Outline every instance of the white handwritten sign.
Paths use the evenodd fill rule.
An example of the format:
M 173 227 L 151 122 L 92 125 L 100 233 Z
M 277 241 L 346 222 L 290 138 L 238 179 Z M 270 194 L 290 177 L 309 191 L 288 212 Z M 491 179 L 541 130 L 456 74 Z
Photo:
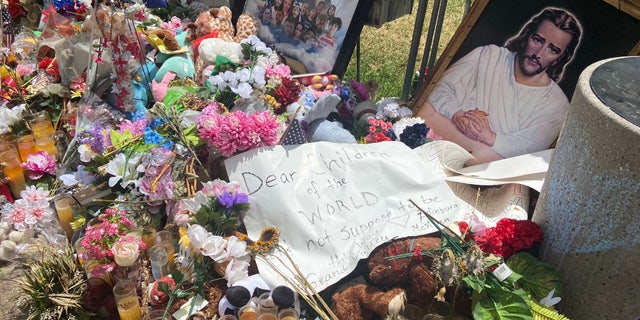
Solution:
M 462 214 L 458 200 L 439 174 L 426 166 L 424 160 L 412 150 L 400 142 L 392 142 L 358 145 L 319 142 L 295 146 L 279 146 L 252 150 L 228 159 L 225 163 L 230 180 L 239 182 L 243 190 L 249 194 L 251 208 L 244 220 L 250 237 L 256 240 L 264 227 L 276 226 L 281 231 L 280 242 L 316 290 L 321 290 L 336 282 L 354 270 L 359 259 L 366 258 L 376 246 L 397 237 L 413 236 L 436 231 L 435 227 L 409 202 L 410 198 L 421 208 L 446 225 L 461 218 Z M 280 284 L 283 280 L 274 272 L 258 260 L 261 275 L 271 284 Z

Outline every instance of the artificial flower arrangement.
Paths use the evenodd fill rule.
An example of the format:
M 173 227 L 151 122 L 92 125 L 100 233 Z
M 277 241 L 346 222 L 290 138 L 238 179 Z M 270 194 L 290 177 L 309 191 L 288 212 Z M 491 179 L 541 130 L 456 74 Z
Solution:
M 84 249 L 84 253 L 79 253 L 81 259 L 83 259 L 90 275 L 97 277 L 105 277 L 113 271 L 119 266 L 129 266 L 133 265 L 146 247 L 146 243 L 132 235 L 128 235 L 137 227 L 129 217 L 126 210 L 114 208 L 107 208 L 104 212 L 98 215 L 96 223 L 86 227 L 84 236 L 80 242 Z
M 372 143 L 386 141 L 400 141 L 404 143 L 412 149 L 432 140 L 427 137 L 429 130 L 423 119 L 413 117 L 410 109 L 395 102 L 382 101 L 378 105 L 378 109 L 376 115 L 367 119 L 368 129 L 367 135 L 362 139 L 364 143 Z
M 434 258 L 431 270 L 441 289 L 435 298 L 440 301 L 445 301 L 446 287 L 454 287 L 457 295 L 460 287 L 469 288 L 472 292 L 472 311 L 474 319 L 537 319 L 543 313 L 547 318 L 542 319 L 565 319 L 553 311 L 553 305 L 561 300 L 553 295 L 562 295 L 562 285 L 560 276 L 552 266 L 538 260 L 526 251 L 542 241 L 542 231 L 536 223 L 528 220 L 518 220 L 507 218 L 500 219 L 495 227 L 488 228 L 472 216 L 469 222 L 462 221 L 450 227 L 442 225 L 434 218 L 416 205 L 442 235 L 442 248 L 435 251 L 421 251 L 420 255 L 427 255 Z M 400 255 L 393 258 L 406 256 Z

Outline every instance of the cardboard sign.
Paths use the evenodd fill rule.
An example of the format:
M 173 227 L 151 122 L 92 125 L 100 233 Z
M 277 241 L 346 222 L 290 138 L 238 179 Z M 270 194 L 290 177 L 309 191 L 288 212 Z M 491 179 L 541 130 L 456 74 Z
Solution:
M 464 215 L 458 200 L 439 174 L 425 165 L 425 161 L 415 152 L 399 141 L 360 145 L 318 142 L 294 146 L 277 146 L 252 150 L 230 158 L 225 163 L 230 180 L 240 183 L 242 191 L 249 193 L 251 208 L 244 218 L 249 236 L 256 240 L 265 227 L 274 226 L 281 230 L 280 243 L 295 262 L 297 266 L 315 289 L 319 291 L 335 283 L 354 270 L 359 259 L 367 258 L 374 248 L 395 238 L 425 234 L 438 231 L 429 221 L 408 199 L 446 225 L 458 220 Z M 283 279 L 263 262 L 258 261 L 259 273 L 271 284 L 284 284 Z M 288 272 L 285 265 L 279 271 Z

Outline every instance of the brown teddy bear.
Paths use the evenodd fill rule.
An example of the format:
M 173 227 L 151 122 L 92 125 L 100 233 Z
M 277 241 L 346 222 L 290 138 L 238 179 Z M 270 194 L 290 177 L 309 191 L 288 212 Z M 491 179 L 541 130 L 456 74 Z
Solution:
M 177 41 L 175 37 L 169 30 L 164 29 L 160 29 L 155 31 L 155 35 L 162 41 L 165 47 L 168 51 L 176 51 L 181 49 L 181 47 Z
M 440 248 L 441 244 L 441 239 L 435 236 L 425 235 L 426 236 L 412 237 L 400 239 L 381 245 L 372 252 L 368 260 L 369 276 L 371 283 L 380 287 L 397 287 L 404 288 L 407 294 L 407 298 L 410 303 L 420 306 L 425 306 L 432 302 L 438 288 L 430 269 L 432 258 L 420 254 L 420 251 L 427 250 L 435 250 Z M 400 255 L 403 254 L 412 254 L 408 257 L 393 259 L 386 259 L 387 257 Z
M 420 307 L 426 307 L 433 301 L 438 289 L 430 269 L 432 258 L 419 254 L 425 250 L 438 250 L 441 246 L 441 239 L 436 235 L 426 235 L 399 239 L 379 246 L 371 253 L 367 261 L 369 283 L 365 284 L 361 283 L 349 286 L 345 289 L 333 295 L 334 311 L 339 319 L 360 320 L 372 319 L 376 314 L 382 319 L 397 315 L 404 309 L 405 301 Z M 405 258 L 386 259 L 400 255 L 407 255 Z
M 404 291 L 399 288 L 392 288 L 386 292 L 374 286 L 363 284 L 356 284 L 345 289 L 333 295 L 332 299 L 334 304 L 333 311 L 339 320 L 359 320 L 372 319 L 376 314 L 381 319 L 394 318 L 403 310 L 406 297 Z

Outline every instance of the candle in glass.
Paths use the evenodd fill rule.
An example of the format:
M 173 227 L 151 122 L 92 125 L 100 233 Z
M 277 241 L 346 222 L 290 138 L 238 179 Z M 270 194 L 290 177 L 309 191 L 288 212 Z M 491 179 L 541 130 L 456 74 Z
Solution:
M 26 163 L 28 155 L 36 153 L 37 151 L 35 144 L 35 137 L 31 134 L 26 134 L 19 137 L 16 142 L 18 149 L 21 161 Z
M 167 249 L 168 258 L 169 262 L 169 270 L 173 270 L 175 267 L 175 255 L 176 251 L 174 243 L 175 242 L 173 236 L 170 231 L 166 230 L 156 232 L 154 239 L 154 245 L 164 245 Z
M 51 136 L 54 132 L 53 124 L 48 113 L 43 111 L 32 115 L 29 117 L 27 117 L 27 122 L 31 130 L 36 137 L 41 136 Z
M 36 150 L 39 151 L 44 151 L 48 153 L 50 155 L 58 159 L 58 151 L 53 139 L 49 136 L 40 136 L 36 138 Z
M 113 288 L 113 292 L 116 302 L 119 316 L 121 320 L 138 320 L 142 319 L 142 312 L 136 291 L 136 285 L 130 280 L 119 280 Z
M 297 320 L 299 319 L 299 315 L 295 308 L 288 308 L 286 309 L 280 310 L 278 313 L 278 320 Z
M 155 280 L 157 280 L 164 276 L 168 275 L 169 273 L 168 267 L 169 261 L 167 247 L 161 244 L 152 247 L 149 251 L 148 255 L 152 270 L 152 274 Z
M 63 194 L 58 196 L 54 199 L 54 203 L 58 218 L 60 224 L 65 231 L 69 240 L 73 234 L 73 231 L 70 224 L 74 219 L 72 206 L 75 204 L 75 200 L 71 196 L 66 194 Z
M 13 198 L 20 198 L 20 192 L 26 188 L 26 183 L 23 170 L 20 165 L 20 161 L 16 150 L 14 146 L 6 144 L 0 145 L 0 161 L 3 165 L 3 171 L 5 175 L 9 178 L 9 185 Z

